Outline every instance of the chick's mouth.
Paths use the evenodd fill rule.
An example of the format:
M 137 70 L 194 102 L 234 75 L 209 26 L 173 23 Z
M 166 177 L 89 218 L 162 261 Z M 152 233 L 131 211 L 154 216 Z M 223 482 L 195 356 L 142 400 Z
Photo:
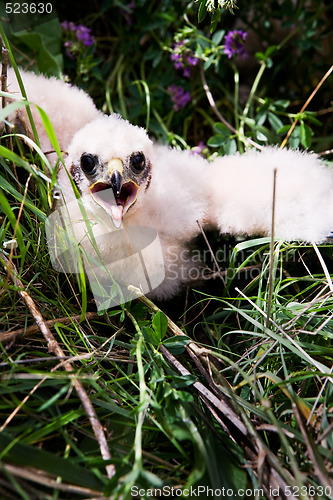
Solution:
M 100 181 L 99 181 L 90 187 L 90 191 L 96 203 L 98 203 L 111 217 L 116 228 L 120 227 L 123 217 L 127 211 L 136 200 L 139 188 L 137 184 L 132 181 L 125 182 L 122 185 L 119 193 L 115 193 L 110 184 Z

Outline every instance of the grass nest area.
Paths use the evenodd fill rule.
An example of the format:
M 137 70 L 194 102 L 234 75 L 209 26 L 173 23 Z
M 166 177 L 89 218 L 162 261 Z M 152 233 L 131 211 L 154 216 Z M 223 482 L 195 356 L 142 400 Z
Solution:
M 211 263 L 211 251 L 220 253 L 219 268 L 188 285 L 179 296 L 167 302 L 154 302 L 144 296 L 99 314 L 83 271 L 75 275 L 54 270 L 47 245 L 45 222 L 52 209 L 56 174 L 34 140 L 9 128 L 7 120 L 18 103 L 11 103 L 0 110 L 3 126 L 0 149 L 0 498 L 4 500 L 146 499 L 163 497 L 253 499 L 333 499 L 333 322 L 332 241 L 321 245 L 280 241 L 273 238 L 237 239 L 227 235 L 205 234 L 195 242 Z M 137 7 L 136 32 L 124 20 L 133 15 L 134 6 L 128 5 L 118 26 L 106 16 L 109 3 L 121 10 L 120 2 L 104 2 L 101 8 L 106 17 L 87 13 L 84 21 L 96 29 L 99 53 L 88 52 L 67 60 L 65 71 L 73 82 L 82 79 L 82 86 L 92 94 L 104 112 L 118 111 L 133 122 L 142 122 L 157 139 L 190 149 L 202 132 L 208 138 L 204 155 L 214 157 L 253 145 L 280 144 L 286 134 L 291 146 L 327 149 L 331 141 L 328 122 L 323 119 L 325 132 L 317 140 L 312 130 L 321 115 L 299 109 L 300 67 L 290 95 L 283 101 L 280 94 L 287 93 L 288 82 L 279 87 L 277 99 L 265 97 L 283 64 L 289 32 L 282 43 L 258 53 L 259 71 L 246 90 L 248 98 L 245 104 L 240 100 L 239 77 L 244 68 L 220 69 L 219 35 L 207 35 L 207 40 L 188 20 L 193 4 L 186 10 L 182 2 L 162 2 L 161 11 L 153 1 L 150 7 L 151 22 L 148 28 L 143 0 Z M 192 94 L 192 108 L 185 108 L 183 116 L 172 110 L 167 89 L 175 77 L 174 68 L 165 69 L 171 53 L 178 54 L 185 38 L 196 55 L 207 58 L 192 81 L 185 81 Z M 2 29 L 5 44 L 19 61 L 24 41 L 28 55 L 22 59 L 27 65 L 48 65 L 54 74 L 63 69 L 47 38 L 46 30 L 36 28 L 35 38 L 29 30 L 8 42 Z M 310 27 L 320 18 L 312 12 L 297 16 L 307 28 L 297 48 L 303 56 L 309 54 Z M 123 60 L 133 46 L 137 47 L 129 69 Z M 259 21 L 260 2 L 254 2 L 253 27 Z M 206 32 L 220 19 L 206 14 Z M 44 41 L 42 57 L 32 43 L 39 37 Z M 109 57 L 106 45 L 115 38 L 121 40 L 119 51 L 113 43 Z M 215 103 L 211 89 L 223 90 L 223 98 Z M 272 66 L 275 52 L 278 58 L 270 77 L 261 81 Z M 149 37 L 150 46 L 142 60 L 140 51 Z M 55 30 L 52 37 L 61 39 L 60 21 L 53 18 L 60 31 Z M 330 6 L 321 3 L 326 22 Z M 328 76 L 315 58 L 316 70 Z M 209 2 L 199 2 L 201 15 Z M 224 23 L 232 26 L 229 12 Z M 229 129 L 221 119 L 236 126 Z M 180 23 L 179 3 L 184 11 Z M 331 32 L 328 24 L 320 33 Z M 218 111 L 226 109 L 226 120 Z M 122 26 L 126 36 L 119 38 Z M 296 22 L 295 35 L 301 28 Z

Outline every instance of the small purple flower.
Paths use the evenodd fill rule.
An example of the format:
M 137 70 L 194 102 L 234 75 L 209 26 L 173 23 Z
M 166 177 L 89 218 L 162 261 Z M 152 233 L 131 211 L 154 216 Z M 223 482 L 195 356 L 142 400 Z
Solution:
M 182 69 L 183 67 L 183 63 L 180 61 L 176 61 L 174 64 L 174 68 L 178 70 Z
M 205 145 L 203 141 L 200 141 L 198 145 L 196 147 L 192 148 L 191 153 L 195 155 L 196 154 L 201 156 L 205 156 L 202 153 L 203 150 L 207 147 L 206 144 Z
M 188 64 L 192 66 L 196 66 L 198 62 L 198 58 L 197 58 L 193 56 L 188 56 L 187 59 Z
M 76 35 L 78 40 L 82 42 L 85 46 L 89 46 L 93 44 L 95 41 L 94 37 L 90 34 L 91 30 L 85 26 L 83 25 L 78 25 L 76 28 Z
M 170 58 L 173 63 L 176 70 L 183 70 L 183 75 L 185 78 L 189 78 L 191 74 L 191 67 L 195 66 L 198 62 L 198 58 L 195 57 L 193 53 L 190 49 L 186 48 L 186 41 L 182 39 L 182 41 L 175 43 Z
M 228 58 L 235 56 L 240 56 L 246 59 L 247 55 L 244 44 L 245 44 L 247 33 L 240 30 L 234 30 L 228 32 L 225 38 L 224 52 Z
M 168 87 L 168 90 L 171 95 L 171 100 L 173 103 L 173 108 L 175 111 L 179 111 L 182 107 L 186 106 L 191 100 L 190 93 L 183 88 L 182 86 L 172 85 Z
M 75 31 L 76 29 L 76 27 L 74 23 L 72 22 L 64 21 L 61 23 L 61 27 L 66 31 Z
M 91 30 L 82 24 L 76 26 L 73 22 L 63 21 L 61 25 L 65 33 L 67 39 L 64 44 L 66 51 L 67 56 L 73 59 L 81 52 L 85 50 L 85 47 L 89 47 L 95 43 L 95 38 L 91 34 Z
M 73 43 L 72 41 L 67 41 L 64 44 L 65 49 L 66 47 L 66 54 L 70 59 L 74 59 L 73 50 L 72 51 Z

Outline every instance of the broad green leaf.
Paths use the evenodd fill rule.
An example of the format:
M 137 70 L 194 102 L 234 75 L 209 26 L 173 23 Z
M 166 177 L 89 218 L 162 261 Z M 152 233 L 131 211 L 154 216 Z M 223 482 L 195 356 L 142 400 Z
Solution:
M 222 135 L 218 134 L 217 134 L 213 136 L 208 140 L 207 145 L 211 147 L 218 147 L 222 146 L 225 142 L 226 141 L 226 137 Z
M 168 325 L 168 320 L 164 313 L 162 311 L 158 311 L 154 316 L 152 320 L 152 324 L 154 329 L 158 336 L 160 342 L 163 339 L 167 331 Z
M 148 327 L 143 327 L 142 330 L 143 335 L 146 341 L 151 344 L 155 347 L 158 347 L 160 343 L 161 339 L 159 334 L 157 333 L 155 329 Z
M 309 148 L 311 146 L 312 138 L 313 134 L 314 134 L 312 130 L 306 123 L 302 121 L 300 125 L 300 137 L 301 143 L 305 148 Z

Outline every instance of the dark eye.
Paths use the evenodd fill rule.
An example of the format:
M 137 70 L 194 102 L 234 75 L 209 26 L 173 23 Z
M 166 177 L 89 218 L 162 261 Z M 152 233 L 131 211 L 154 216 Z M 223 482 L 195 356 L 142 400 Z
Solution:
M 83 153 L 81 157 L 80 163 L 82 168 L 83 172 L 89 175 L 93 175 L 96 171 L 97 165 L 98 165 L 98 161 L 97 157 L 89 153 Z
M 144 170 L 145 166 L 145 157 L 143 153 L 139 152 L 137 153 L 133 153 L 130 158 L 130 164 L 131 168 L 134 173 L 140 173 Z

